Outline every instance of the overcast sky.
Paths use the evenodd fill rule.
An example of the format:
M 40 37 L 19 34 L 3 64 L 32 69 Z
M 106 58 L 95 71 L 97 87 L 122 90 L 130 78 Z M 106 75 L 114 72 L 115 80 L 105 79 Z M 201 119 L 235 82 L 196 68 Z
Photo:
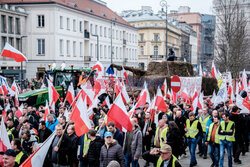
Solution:
M 107 2 L 108 7 L 112 9 L 114 11 L 118 13 L 122 13 L 120 12 L 124 10 L 129 10 L 134 9 L 132 10 L 137 10 L 141 9 L 141 6 L 152 6 L 155 13 L 156 12 L 160 9 L 161 9 L 160 4 L 160 2 L 162 0 L 102 0 L 106 2 Z M 214 0 L 167 0 L 168 6 L 168 12 L 171 10 L 178 10 L 178 7 L 181 6 L 187 6 L 191 7 L 191 12 L 199 12 L 203 14 L 212 14 L 212 1 Z

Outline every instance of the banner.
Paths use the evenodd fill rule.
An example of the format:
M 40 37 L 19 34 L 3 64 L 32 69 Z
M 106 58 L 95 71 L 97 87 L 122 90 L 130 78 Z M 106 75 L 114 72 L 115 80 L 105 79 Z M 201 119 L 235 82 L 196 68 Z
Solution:
M 177 93 L 179 94 L 184 91 L 185 87 L 187 91 L 187 92 L 189 95 L 190 96 L 192 95 L 196 87 L 198 93 L 201 92 L 202 84 L 202 77 L 180 77 L 181 83 L 181 88 L 179 92 Z

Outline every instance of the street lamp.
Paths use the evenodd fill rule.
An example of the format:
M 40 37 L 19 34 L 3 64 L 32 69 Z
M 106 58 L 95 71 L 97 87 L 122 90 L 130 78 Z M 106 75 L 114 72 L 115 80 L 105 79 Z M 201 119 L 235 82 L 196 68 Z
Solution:
M 96 34 L 91 34 L 92 36 L 97 37 L 97 61 L 99 61 L 99 36 Z
M 114 22 L 111 18 L 111 65 L 113 63 L 112 58 L 113 60 L 113 48 L 112 43 L 113 33 L 112 26 L 115 25 L 115 20 Z
M 23 90 L 23 62 L 21 62 L 21 87 Z M 20 49 L 23 54 L 22 43 L 22 39 L 28 37 L 26 36 L 21 36 L 20 39 Z
M 167 44 L 167 38 L 168 40 L 167 35 L 168 29 L 167 24 L 168 26 L 167 13 L 167 9 L 168 5 L 167 7 L 167 1 L 166 0 L 162 0 L 160 1 L 160 5 L 162 8 L 162 12 L 164 12 L 164 7 L 165 9 L 165 18 L 166 16 L 165 20 L 166 28 L 165 26 L 166 36 L 165 46 L 166 54 L 166 60 L 167 58 L 167 51 L 168 53 Z

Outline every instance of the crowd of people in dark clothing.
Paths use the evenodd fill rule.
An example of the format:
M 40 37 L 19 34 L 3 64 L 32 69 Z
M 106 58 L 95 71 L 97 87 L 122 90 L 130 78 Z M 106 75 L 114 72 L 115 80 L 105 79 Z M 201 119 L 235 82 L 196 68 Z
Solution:
M 241 110 L 234 104 L 229 104 L 229 101 L 216 105 L 212 105 L 209 97 L 204 98 L 204 106 L 196 111 L 191 111 L 191 105 L 184 102 L 180 97 L 176 105 L 168 97 L 165 101 L 168 107 L 168 111 L 161 111 L 157 110 L 153 112 L 148 110 L 150 104 L 147 103 L 143 106 L 136 108 L 131 119 L 132 128 L 131 132 L 117 127 L 114 122 L 108 121 L 107 114 L 109 110 L 107 105 L 100 104 L 94 109 L 91 123 L 92 127 L 89 132 L 79 137 L 75 134 L 75 126 L 70 117 L 72 111 L 65 106 L 63 102 L 59 104 L 53 112 L 52 108 L 44 120 L 45 106 L 40 106 L 38 108 L 23 104 L 22 115 L 18 118 L 16 115 L 18 108 L 14 106 L 14 100 L 9 96 L 1 96 L 0 103 L 2 109 L 0 114 L 6 125 L 9 139 L 11 143 L 11 148 L 4 153 L 3 158 L 4 166 L 19 166 L 54 132 L 56 133 L 44 162 L 44 166 L 48 167 L 52 166 L 91 167 L 111 167 L 116 166 L 127 167 L 131 165 L 135 167 L 139 166 L 139 159 L 143 158 L 145 161 L 145 166 L 153 165 L 159 167 L 181 167 L 179 160 L 185 156 L 189 149 L 190 155 L 190 167 L 197 165 L 196 154 L 206 160 L 210 155 L 212 167 L 223 166 L 224 162 L 224 154 L 226 149 L 228 160 L 228 166 L 230 167 L 234 164 L 241 164 L 240 155 L 244 156 L 248 150 L 249 113 L 245 114 L 240 113 Z M 135 101 L 132 97 L 131 100 L 126 106 L 127 112 L 133 107 Z M 10 106 L 4 116 L 4 110 L 8 105 Z M 196 152 L 196 145 L 199 152 Z

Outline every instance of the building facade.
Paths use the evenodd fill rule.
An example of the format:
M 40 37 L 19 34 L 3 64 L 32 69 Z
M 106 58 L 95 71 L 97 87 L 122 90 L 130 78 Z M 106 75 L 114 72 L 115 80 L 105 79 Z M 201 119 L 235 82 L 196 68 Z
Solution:
M 7 5 L 0 5 L 0 56 L 4 47 L 6 42 L 7 42 L 19 50 L 22 50 L 22 39 L 24 39 L 26 32 L 26 21 L 27 15 L 26 11 L 22 8 L 11 7 Z M 17 63 L 12 59 L 4 57 L 0 57 L 0 75 L 11 77 L 11 78 L 20 80 L 21 72 L 21 63 Z M 24 68 L 26 66 L 25 61 L 23 64 Z
M 58 67 L 64 62 L 68 67 L 72 64 L 77 67 L 91 68 L 99 60 L 104 66 L 105 72 L 111 62 L 115 64 L 126 65 L 137 67 L 137 59 L 138 33 L 137 29 L 131 26 L 114 12 L 107 7 L 105 2 L 98 0 L 82 0 L 74 3 L 69 0 L 62 1 L 60 0 L 43 0 L 31 2 L 28 0 L 16 0 L 12 1 L 8 0 L 4 0 L 4 2 L 12 6 L 24 8 L 28 14 L 26 26 L 27 39 L 26 48 L 26 55 L 28 59 L 27 67 L 27 71 L 32 71 L 32 73 L 27 73 L 27 78 L 32 78 L 36 77 L 38 73 L 49 69 L 48 64 L 56 63 Z
M 167 28 L 167 52 L 166 49 L 166 26 L 165 19 L 161 13 L 154 14 L 152 7 L 146 6 L 142 6 L 142 9 L 137 11 L 133 10 L 125 11 L 122 12 L 121 16 L 128 22 L 133 26 L 139 29 L 138 36 L 139 43 L 138 46 L 138 56 L 141 69 L 147 69 L 147 66 L 150 61 L 159 61 L 166 60 L 166 52 L 169 53 L 168 49 L 171 48 L 174 50 L 176 57 L 181 58 L 181 36 L 182 32 L 177 27 L 170 23 L 168 23 Z

